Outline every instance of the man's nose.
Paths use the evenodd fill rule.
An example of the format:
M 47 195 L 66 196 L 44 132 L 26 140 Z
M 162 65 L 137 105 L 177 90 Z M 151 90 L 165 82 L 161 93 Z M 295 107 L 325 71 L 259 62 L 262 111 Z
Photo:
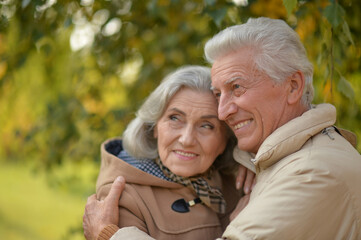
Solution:
M 220 98 L 218 106 L 218 116 L 220 120 L 224 121 L 228 119 L 233 113 L 237 112 L 237 106 L 230 98 L 230 96 L 224 96 L 224 95 L 220 97 Z
M 193 126 L 185 126 L 181 131 L 181 135 L 179 139 L 179 142 L 184 146 L 189 146 L 193 144 L 195 140 L 194 131 L 194 130 Z

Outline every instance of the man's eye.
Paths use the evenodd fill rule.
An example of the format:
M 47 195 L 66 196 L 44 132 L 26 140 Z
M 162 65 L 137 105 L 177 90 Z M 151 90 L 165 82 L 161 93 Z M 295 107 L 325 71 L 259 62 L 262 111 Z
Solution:
M 246 88 L 245 88 L 238 84 L 233 84 L 235 85 L 232 85 L 234 95 L 238 97 L 242 95 L 246 92 Z
M 233 87 L 233 89 L 239 89 L 241 86 L 238 84 L 234 84 Z

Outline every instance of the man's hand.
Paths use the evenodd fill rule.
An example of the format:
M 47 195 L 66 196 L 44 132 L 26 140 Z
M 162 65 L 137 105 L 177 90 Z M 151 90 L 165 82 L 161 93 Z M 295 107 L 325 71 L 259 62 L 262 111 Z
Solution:
M 243 196 L 239 201 L 235 209 L 231 214 L 229 218 L 230 218 L 230 222 L 231 221 L 235 218 L 236 218 L 239 213 L 246 207 L 248 203 L 250 198 L 250 194 L 247 194 Z
M 111 224 L 118 225 L 119 219 L 119 210 L 118 204 L 120 196 L 124 189 L 125 185 L 125 179 L 121 176 L 116 178 L 112 185 L 108 196 L 103 200 L 98 201 L 95 194 L 91 195 L 87 200 L 87 203 L 85 207 L 85 212 L 83 216 L 83 225 L 84 235 L 87 240 L 95 240 L 103 228 Z
M 238 190 L 242 188 L 243 185 L 243 191 L 245 194 L 249 194 L 252 190 L 256 182 L 255 179 L 255 173 L 250 170 L 242 165 L 239 165 L 239 168 L 236 180 L 236 187 Z

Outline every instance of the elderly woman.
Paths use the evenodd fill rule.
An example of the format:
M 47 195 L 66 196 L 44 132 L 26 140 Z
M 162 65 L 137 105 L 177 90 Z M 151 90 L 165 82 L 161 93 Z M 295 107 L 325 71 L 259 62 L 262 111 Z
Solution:
M 136 117 L 128 126 L 123 135 L 123 139 L 112 139 L 105 142 L 101 147 L 102 157 L 101 167 L 97 183 L 97 199 L 104 199 L 109 192 L 111 184 L 117 176 L 124 176 L 127 183 L 126 187 L 119 202 L 119 227 L 134 226 L 155 239 L 214 239 L 221 236 L 229 221 L 229 217 L 241 196 L 241 192 L 236 189 L 234 169 L 238 169 L 232 157 L 232 152 L 235 145 L 235 137 L 223 122 L 217 118 L 217 103 L 210 90 L 211 84 L 209 68 L 197 66 L 189 66 L 180 69 L 166 77 L 156 89 L 146 100 L 137 113 Z

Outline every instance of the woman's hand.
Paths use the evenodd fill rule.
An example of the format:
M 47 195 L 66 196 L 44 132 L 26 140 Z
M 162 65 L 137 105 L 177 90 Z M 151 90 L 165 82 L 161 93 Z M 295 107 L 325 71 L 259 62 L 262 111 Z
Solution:
M 248 203 L 250 198 L 250 194 L 253 188 L 256 183 L 255 173 L 250 170 L 242 165 L 239 165 L 239 168 L 238 173 L 236 179 L 236 187 L 239 191 L 243 186 L 243 191 L 245 194 L 239 201 L 234 211 L 231 213 L 230 217 L 230 221 L 231 221 L 246 207 Z
M 107 226 L 111 224 L 118 225 L 119 219 L 118 203 L 120 196 L 124 189 L 125 185 L 125 179 L 122 177 L 118 177 L 113 183 L 110 190 L 109 195 L 103 200 L 98 201 L 95 194 L 91 195 L 88 199 L 85 208 L 85 212 L 83 216 L 83 225 L 84 235 L 87 240 L 95 240 L 98 236 L 101 231 Z
M 243 196 L 239 201 L 235 209 L 231 214 L 229 218 L 230 218 L 230 222 L 231 221 L 235 218 L 236 218 L 239 213 L 246 207 L 248 203 L 250 198 L 250 194 L 247 194 Z
M 243 192 L 246 194 L 250 194 L 256 182 L 255 179 L 255 173 L 248 169 L 242 165 L 239 165 L 239 168 L 238 173 L 236 179 L 236 187 L 238 190 L 242 188 L 243 186 Z

